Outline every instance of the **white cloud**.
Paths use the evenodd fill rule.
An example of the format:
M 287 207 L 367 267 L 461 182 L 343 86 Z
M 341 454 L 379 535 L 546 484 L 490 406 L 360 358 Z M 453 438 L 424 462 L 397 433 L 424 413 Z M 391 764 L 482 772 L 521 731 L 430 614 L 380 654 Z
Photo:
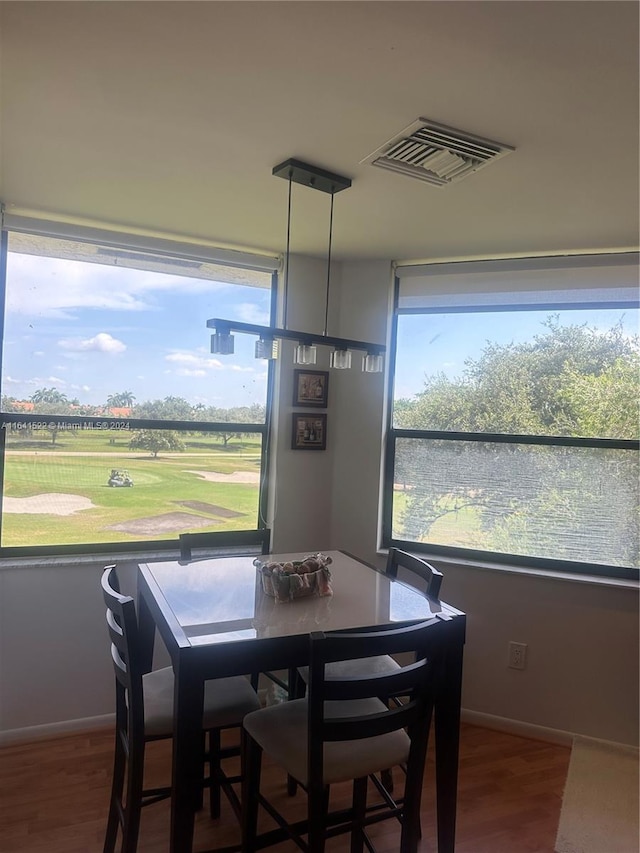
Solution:
M 219 291 L 231 286 L 214 282 L 176 275 L 143 271 L 114 266 L 11 252 L 8 277 L 10 285 L 7 289 L 7 312 L 32 316 L 36 304 L 39 318 L 73 319 L 77 309 L 88 309 L 131 311 L 135 312 L 154 310 L 156 295 L 170 291 L 197 293 Z
M 8 384 L 21 384 L 25 381 L 24 380 L 12 378 L 11 376 L 5 376 L 4 378 L 4 382 Z
M 231 365 L 230 368 L 232 371 L 243 372 L 249 372 L 253 373 L 255 372 L 254 368 L 250 367 L 242 367 L 238 365 Z
M 242 303 L 234 307 L 234 317 L 244 322 L 253 324 L 266 325 L 269 323 L 269 316 L 268 311 L 261 310 L 260 307 L 252 303 Z
M 201 377 L 207 375 L 206 370 L 200 369 L 196 369 L 180 368 L 172 372 L 176 375 L 181 376 Z
M 49 376 L 46 381 L 51 383 L 65 385 L 67 384 L 65 380 L 59 377 L 53 376 Z
M 97 351 L 111 354 L 123 352 L 127 347 L 123 342 L 113 337 L 107 333 L 102 332 L 89 339 L 70 339 L 60 340 L 58 344 L 61 348 L 75 352 Z
M 200 375 L 204 375 L 205 370 L 215 370 L 222 369 L 223 365 L 218 359 L 197 355 L 191 352 L 175 351 L 165 356 L 165 361 L 180 366 L 181 369 L 198 369 L 204 371 Z

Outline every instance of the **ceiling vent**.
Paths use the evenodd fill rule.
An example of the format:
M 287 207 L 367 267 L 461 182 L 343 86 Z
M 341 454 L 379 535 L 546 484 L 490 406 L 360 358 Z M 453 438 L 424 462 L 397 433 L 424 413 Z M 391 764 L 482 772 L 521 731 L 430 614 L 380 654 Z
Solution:
M 427 182 L 436 186 L 443 186 L 456 182 L 516 149 L 509 146 L 442 125 L 424 118 L 420 118 L 360 162 L 367 163 Z

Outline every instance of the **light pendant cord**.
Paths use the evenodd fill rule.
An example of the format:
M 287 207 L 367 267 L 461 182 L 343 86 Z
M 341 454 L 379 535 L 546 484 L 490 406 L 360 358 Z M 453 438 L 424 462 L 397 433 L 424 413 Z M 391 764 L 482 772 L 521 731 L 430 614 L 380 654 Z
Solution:
M 287 232 L 285 262 L 284 291 L 283 320 L 283 328 L 287 329 L 288 286 L 289 278 L 290 244 L 291 214 L 292 198 L 292 173 L 290 171 L 288 185 L 288 199 L 287 222 Z
M 331 197 L 330 212 L 328 249 L 327 274 L 326 295 L 325 319 L 323 335 L 326 336 L 328 331 L 329 292 L 330 291 L 331 263 L 332 239 L 333 210 L 334 208 L 334 193 L 332 190 Z

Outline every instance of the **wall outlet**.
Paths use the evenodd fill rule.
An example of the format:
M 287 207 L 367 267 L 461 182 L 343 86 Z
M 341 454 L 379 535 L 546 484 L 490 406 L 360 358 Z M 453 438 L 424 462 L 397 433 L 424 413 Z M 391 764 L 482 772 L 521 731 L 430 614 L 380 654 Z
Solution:
M 510 641 L 508 645 L 508 667 L 521 670 L 525 669 L 526 667 L 527 644 L 518 642 Z

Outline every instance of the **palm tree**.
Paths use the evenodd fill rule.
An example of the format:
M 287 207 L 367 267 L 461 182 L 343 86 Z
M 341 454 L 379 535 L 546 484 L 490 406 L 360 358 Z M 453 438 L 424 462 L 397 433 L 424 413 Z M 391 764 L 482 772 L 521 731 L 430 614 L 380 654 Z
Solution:
M 68 404 L 68 399 L 65 394 L 59 391 L 55 387 L 47 388 L 46 387 L 37 390 L 30 396 L 30 401 L 36 404 L 42 403 L 55 404 Z
M 135 395 L 130 391 L 126 391 L 115 394 L 109 395 L 106 402 L 108 407 L 131 407 L 136 399 Z

